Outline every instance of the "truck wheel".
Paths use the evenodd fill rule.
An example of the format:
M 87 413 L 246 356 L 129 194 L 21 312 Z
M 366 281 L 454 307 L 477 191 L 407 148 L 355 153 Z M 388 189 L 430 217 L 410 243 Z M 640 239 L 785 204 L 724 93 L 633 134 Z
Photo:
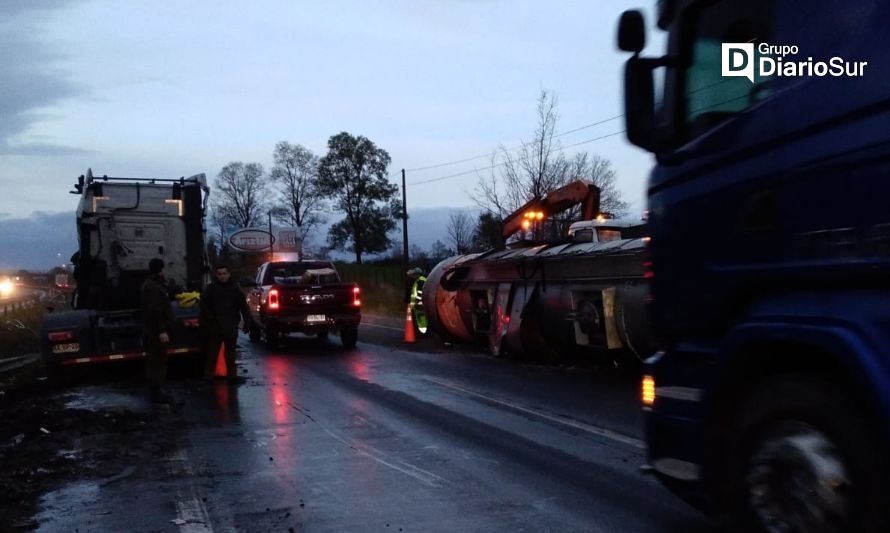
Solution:
M 255 343 L 260 341 L 262 337 L 262 333 L 261 329 L 257 326 L 252 325 L 249 329 L 248 334 L 249 340 Z
M 263 333 L 264 338 L 266 347 L 270 349 L 276 348 L 278 346 L 279 338 L 279 332 L 275 329 L 270 327 L 266 327 Z
M 801 376 L 785 376 L 772 379 L 757 388 L 740 412 L 735 433 L 731 436 L 730 469 L 731 505 L 742 530 L 771 532 L 802 531 L 832 532 L 855 531 L 887 531 L 890 526 L 886 503 L 881 500 L 886 493 L 887 464 L 878 452 L 878 443 L 861 413 L 842 391 L 820 380 Z
M 343 347 L 349 349 L 354 348 L 357 342 L 358 330 L 358 325 L 352 325 L 348 326 L 344 326 L 341 330 L 340 336 L 341 338 L 341 342 Z

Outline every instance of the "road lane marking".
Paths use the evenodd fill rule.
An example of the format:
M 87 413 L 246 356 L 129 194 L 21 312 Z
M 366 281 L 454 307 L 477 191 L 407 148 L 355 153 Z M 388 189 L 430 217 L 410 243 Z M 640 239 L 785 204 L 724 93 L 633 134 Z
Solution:
M 176 493 L 176 502 L 177 519 L 171 522 L 179 526 L 179 530 L 185 533 L 205 533 L 214 531 L 210 521 L 209 514 L 202 500 L 198 496 L 194 482 L 194 473 L 191 467 L 186 449 L 180 449 L 167 457 L 167 473 L 179 477 L 181 473 L 176 471 L 174 465 L 179 466 L 185 473 L 188 480 L 188 492 L 183 491 L 181 486 L 177 486 Z
M 640 449 L 645 449 L 645 444 L 642 440 L 611 430 L 595 426 L 563 417 L 553 415 L 534 409 L 523 406 L 510 401 L 473 391 L 448 381 L 430 377 L 424 377 L 423 379 L 441 386 L 500 405 L 563 425 Z
M 292 402 L 287 403 L 293 409 L 299 412 L 316 424 L 330 436 L 350 448 L 362 455 L 369 457 L 377 462 L 413 478 L 431 487 L 438 488 L 440 486 L 439 482 L 450 483 L 450 481 L 438 475 L 401 460 L 397 460 L 404 468 L 392 463 L 388 460 L 389 456 L 384 452 L 371 446 L 354 441 L 348 440 L 330 429 L 318 420 L 312 417 L 307 413 L 308 409 L 304 409 Z
M 374 327 L 378 328 L 391 330 L 401 332 L 405 331 L 404 330 L 403 328 L 398 328 L 394 327 L 375 324 L 367 323 L 362 323 L 359 325 L 363 326 Z
M 431 487 L 436 488 L 441 487 L 440 482 L 450 484 L 450 481 L 438 475 L 401 460 L 397 461 L 404 467 L 391 463 L 386 453 L 371 446 L 348 440 L 340 436 L 320 423 L 316 422 L 328 435 L 362 455 L 370 458 L 381 464 L 415 479 Z

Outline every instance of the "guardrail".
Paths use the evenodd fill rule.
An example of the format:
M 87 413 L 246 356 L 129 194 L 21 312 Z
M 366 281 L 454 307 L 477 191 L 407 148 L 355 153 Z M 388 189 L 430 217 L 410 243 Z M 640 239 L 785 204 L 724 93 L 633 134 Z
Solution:
M 0 299 L 0 313 L 4 317 L 11 313 L 25 309 L 31 308 L 40 303 L 47 295 L 41 292 L 42 293 L 34 293 L 14 298 Z

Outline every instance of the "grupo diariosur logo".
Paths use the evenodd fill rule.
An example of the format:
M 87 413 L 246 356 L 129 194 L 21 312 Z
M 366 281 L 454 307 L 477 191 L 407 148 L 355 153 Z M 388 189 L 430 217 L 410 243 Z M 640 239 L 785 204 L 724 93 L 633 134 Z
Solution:
M 754 84 L 756 77 L 778 76 L 783 77 L 823 77 L 827 76 L 838 77 L 859 77 L 864 75 L 868 63 L 864 61 L 849 61 L 841 57 L 835 56 L 826 61 L 816 60 L 812 57 L 798 58 L 800 54 L 799 47 L 795 45 L 773 45 L 764 42 L 757 45 L 753 43 L 722 43 L 722 77 L 746 77 Z

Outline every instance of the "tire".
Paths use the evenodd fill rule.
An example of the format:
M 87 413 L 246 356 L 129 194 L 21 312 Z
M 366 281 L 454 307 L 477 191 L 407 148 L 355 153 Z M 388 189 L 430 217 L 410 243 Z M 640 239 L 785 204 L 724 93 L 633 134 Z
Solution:
M 730 503 L 734 523 L 741 526 L 743 531 L 877 532 L 890 530 L 886 502 L 887 463 L 879 452 L 878 438 L 869 430 L 871 426 L 854 403 L 848 400 L 849 393 L 816 378 L 789 375 L 772 378 L 757 388 L 742 407 L 730 439 L 731 446 L 728 476 Z
M 323 330 L 316 333 L 316 338 L 321 342 L 327 342 L 329 335 L 329 331 L 325 330 Z
M 262 330 L 258 326 L 252 325 L 249 329 L 248 334 L 249 340 L 254 343 L 259 342 L 262 338 Z
M 350 325 L 348 326 L 344 326 L 341 330 L 340 336 L 341 338 L 341 343 L 344 348 L 349 349 L 353 348 L 356 346 L 358 334 L 358 325 Z
M 266 348 L 272 349 L 277 348 L 280 338 L 279 332 L 275 329 L 267 326 L 264 330 L 263 333 Z

